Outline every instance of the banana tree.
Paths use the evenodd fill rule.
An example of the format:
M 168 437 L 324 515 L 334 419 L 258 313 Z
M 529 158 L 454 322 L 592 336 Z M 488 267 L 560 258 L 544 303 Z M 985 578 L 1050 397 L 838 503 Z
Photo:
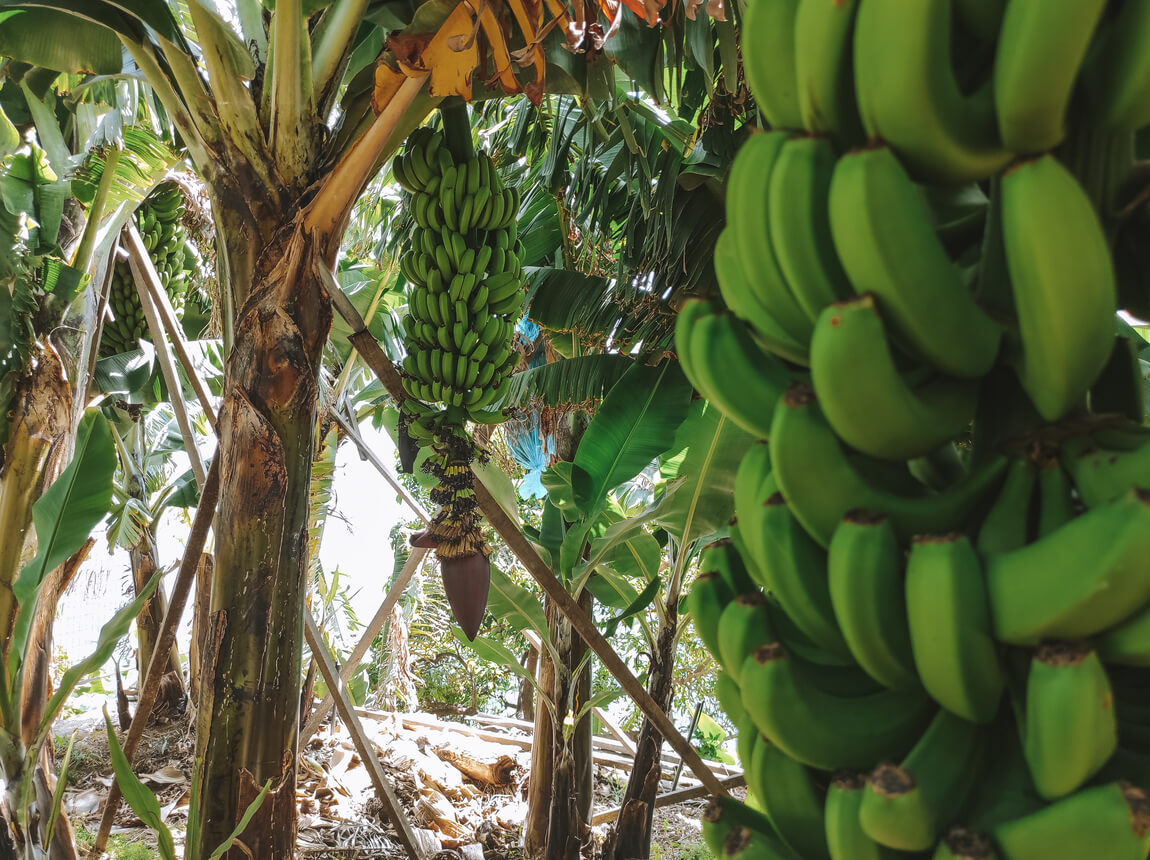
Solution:
M 71 104 L 63 104 L 52 84 L 61 73 L 5 61 L 0 92 L 0 348 L 0 594 L 0 629 L 7 631 L 2 653 L 9 664 L 8 697 L 0 717 L 0 730 L 10 741 L 1 769 L 10 789 L 5 813 L 21 852 L 48 852 L 53 858 L 74 856 L 67 818 L 49 815 L 52 780 L 50 756 L 37 763 L 38 735 L 59 706 L 49 701 L 48 666 L 56 602 L 79 562 L 52 553 L 58 536 L 35 518 L 36 506 L 66 476 L 91 373 L 93 290 L 84 290 L 90 271 L 101 271 L 99 230 L 120 217 L 129 196 L 139 200 L 157 172 L 167 168 L 169 153 L 148 133 L 130 141 L 118 140 L 117 159 L 91 188 L 86 213 L 72 196 L 84 183 L 71 176 L 82 158 L 72 152 L 90 142 L 120 136 L 81 119 L 109 115 L 116 108 L 75 94 Z M 40 572 L 43 586 L 31 591 L 20 564 L 34 552 L 49 553 L 55 563 Z M 9 18 L 4 25 L 6 39 L 21 30 Z M 35 785 L 30 795 L 20 786 Z
M 247 847 L 257 856 L 275 858 L 293 855 L 296 819 L 294 790 L 309 483 L 320 355 L 331 325 L 331 301 L 316 270 L 332 268 L 353 203 L 382 160 L 444 95 L 471 97 L 481 43 L 498 87 L 513 91 L 544 87 L 543 8 L 510 3 L 506 21 L 487 5 L 477 13 L 467 4 L 429 3 L 414 15 L 406 2 L 278 0 L 273 10 L 247 0 L 237 4 L 239 33 L 202 0 L 186 3 L 192 30 L 187 33 L 165 3 L 56 0 L 6 1 L 0 7 L 57 22 L 65 12 L 86 21 L 94 38 L 115 35 L 173 123 L 210 195 L 217 231 L 225 350 L 228 354 L 220 428 L 222 492 L 218 510 L 208 685 L 199 698 L 198 755 L 203 758 L 202 845 L 218 845 L 233 830 L 249 800 L 270 777 L 274 787 L 247 831 Z M 513 18 L 524 47 L 515 56 L 526 66 L 526 84 L 519 84 L 510 51 Z M 384 35 L 378 23 L 407 27 L 377 62 Z M 551 14 L 565 31 L 566 13 L 557 3 Z M 24 52 L 44 48 L 30 39 L 17 47 Z

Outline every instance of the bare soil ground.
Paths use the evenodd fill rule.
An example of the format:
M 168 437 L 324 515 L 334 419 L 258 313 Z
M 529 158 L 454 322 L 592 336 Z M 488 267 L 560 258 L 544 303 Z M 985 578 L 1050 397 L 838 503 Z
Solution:
M 300 858 L 323 859 L 404 857 L 390 824 L 386 821 L 345 734 L 325 731 L 305 749 L 297 794 L 300 804 Z M 389 763 L 388 735 L 382 733 L 373 739 L 408 815 L 419 825 L 437 829 L 446 843 L 435 860 L 521 860 L 518 828 L 524 809 L 526 771 L 506 790 L 465 781 L 470 786 L 451 800 L 454 809 L 445 813 L 458 819 L 460 839 L 456 844 L 441 831 L 452 831 L 448 822 L 429 820 L 428 804 L 419 802 L 421 785 L 402 771 L 403 758 Z M 61 763 L 71 733 L 77 732 L 67 779 L 65 802 L 80 844 L 90 844 L 98 825 L 112 771 L 103 717 L 92 711 L 60 722 L 55 726 L 57 765 Z M 194 743 L 187 716 L 147 729 L 135 765 L 135 772 L 156 794 L 163 813 L 180 847 L 186 819 Z M 655 860 L 704 860 L 710 856 L 701 840 L 699 817 L 707 800 L 698 799 L 655 810 L 651 858 Z M 155 837 L 125 805 L 121 805 L 106 860 L 146 860 L 157 857 Z M 597 767 L 595 809 L 616 807 L 626 785 L 625 772 Z M 586 856 L 594 857 L 606 829 L 603 824 L 595 828 Z M 476 847 L 463 851 L 464 839 Z

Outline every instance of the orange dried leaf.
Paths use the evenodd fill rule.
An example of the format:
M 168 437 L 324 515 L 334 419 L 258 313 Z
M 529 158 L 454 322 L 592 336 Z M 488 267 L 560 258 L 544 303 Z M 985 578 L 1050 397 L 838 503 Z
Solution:
M 375 114 L 380 115 L 407 77 L 403 72 L 392 68 L 385 63 L 381 62 L 375 68 L 374 86 L 372 96 L 372 108 Z
M 521 89 L 512 69 L 512 58 L 509 51 L 505 34 L 489 3 L 480 0 L 481 5 L 479 19 L 490 50 L 495 73 L 504 91 L 510 94 L 519 93 Z
M 437 98 L 458 95 L 469 101 L 472 94 L 472 75 L 478 63 L 478 44 L 475 38 L 475 22 L 466 5 L 460 4 L 454 8 L 435 34 L 398 35 L 389 39 L 388 46 L 394 53 L 402 70 L 409 76 L 430 72 L 430 95 Z
M 423 53 L 424 66 L 431 72 L 430 96 L 445 96 L 458 95 L 469 101 L 472 94 L 472 75 L 478 63 L 478 46 L 474 37 L 474 19 L 465 5 L 461 4 L 454 9 Z

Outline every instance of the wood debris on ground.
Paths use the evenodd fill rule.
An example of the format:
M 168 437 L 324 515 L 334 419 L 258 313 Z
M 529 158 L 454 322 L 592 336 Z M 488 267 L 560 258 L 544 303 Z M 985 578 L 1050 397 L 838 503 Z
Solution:
M 366 733 L 405 812 L 415 829 L 423 855 L 431 860 L 517 860 L 521 828 L 527 812 L 526 789 L 531 757 L 531 724 L 508 718 L 474 714 L 468 724 L 419 713 L 394 713 L 357 709 Z M 402 858 L 407 857 L 375 795 L 371 779 L 345 727 L 337 721 L 325 723 L 301 750 L 297 786 L 299 825 L 297 856 L 304 858 Z M 164 819 L 177 835 L 186 823 L 193 749 L 185 720 L 149 728 L 136 763 L 136 774 L 157 793 Z M 65 796 L 66 808 L 75 823 L 95 830 L 112 776 L 102 720 L 91 719 L 78 726 L 78 748 L 87 767 L 72 774 Z M 629 757 L 616 739 L 595 736 L 596 771 L 596 817 L 615 804 L 624 785 Z M 696 831 L 698 811 L 706 800 L 693 798 L 688 803 L 655 812 L 671 826 Z M 150 843 L 150 835 L 126 805 L 118 813 L 115 831 Z M 662 792 L 669 791 L 677 757 L 664 755 Z M 714 765 L 719 778 L 738 776 L 738 769 Z M 685 774 L 678 788 L 698 783 Z

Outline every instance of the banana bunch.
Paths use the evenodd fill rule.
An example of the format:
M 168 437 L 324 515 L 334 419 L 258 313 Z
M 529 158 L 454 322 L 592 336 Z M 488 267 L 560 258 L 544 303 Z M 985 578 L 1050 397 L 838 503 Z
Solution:
M 405 390 L 421 403 L 455 407 L 472 420 L 486 420 L 488 407 L 504 398 L 517 357 L 512 348 L 512 334 L 523 303 L 523 273 L 519 258 L 522 248 L 517 236 L 518 190 L 504 187 L 490 157 L 482 152 L 457 165 L 444 143 L 444 137 L 425 127 L 415 131 L 393 166 L 396 177 L 409 196 L 409 209 L 415 223 L 407 250 L 400 258 L 400 268 L 411 287 L 408 297 L 408 313 L 403 321 L 407 354 L 403 364 Z M 417 419 L 408 428 L 419 441 L 430 441 L 435 435 L 429 421 Z
M 466 422 L 497 423 L 504 417 L 499 405 L 506 396 L 518 354 L 513 351 L 513 333 L 525 298 L 521 243 L 517 236 L 518 189 L 504 186 L 491 158 L 485 152 L 471 153 L 469 128 L 450 127 L 445 113 L 446 134 L 424 127 L 414 131 L 393 163 L 394 175 L 407 193 L 406 204 L 414 224 L 399 266 L 409 285 L 407 311 L 403 319 L 405 357 L 401 368 L 404 388 L 410 398 L 401 407 L 401 431 L 417 444 L 434 450 L 427 467 L 440 481 L 430 497 L 440 506 L 429 527 L 417 540 L 436 549 L 449 601 L 467 636 L 474 636 L 482 620 L 490 574 L 487 558 L 490 550 L 483 536 L 469 469 L 475 452 L 465 428 Z M 467 136 L 464 146 L 450 136 Z M 465 159 L 452 154 L 466 151 Z
M 1091 0 L 750 0 L 741 30 L 745 72 L 767 130 L 751 132 L 738 151 L 727 182 L 727 223 L 713 252 L 720 296 L 688 300 L 679 310 L 674 347 L 693 387 L 756 440 L 738 466 L 729 535 L 704 549 L 687 609 L 719 668 L 716 695 L 736 727 L 749 801 L 715 798 L 703 815 L 703 836 L 717 857 L 798 860 L 990 860 L 1145 860 L 1150 853 L 1150 441 L 1144 383 L 1149 345 L 1116 316 L 1130 294 L 1145 298 L 1145 275 L 1129 264 L 1132 230 L 1115 192 L 1133 177 L 1132 133 L 1150 124 L 1150 3 Z M 979 201 L 961 244 L 948 227 L 945 199 Z
M 184 201 L 179 185 L 171 180 L 160 184 L 143 202 L 134 215 L 135 223 L 163 286 L 177 314 L 181 316 L 190 281 L 197 264 L 195 253 L 188 241 L 187 234 L 182 222 Z M 127 262 L 117 262 L 114 268 L 109 296 L 110 319 L 106 321 L 101 335 L 100 356 L 107 356 L 135 349 L 140 338 L 148 338 L 147 327 L 130 267 Z

